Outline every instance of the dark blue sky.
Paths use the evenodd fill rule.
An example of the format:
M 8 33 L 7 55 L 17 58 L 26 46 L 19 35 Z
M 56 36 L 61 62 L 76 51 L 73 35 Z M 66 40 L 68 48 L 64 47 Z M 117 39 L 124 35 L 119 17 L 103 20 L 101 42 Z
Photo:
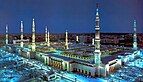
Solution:
M 4 33 L 5 29 L 5 25 L 8 24 L 10 33 L 19 33 L 20 21 L 23 20 L 24 22 L 24 32 L 27 33 L 31 33 L 31 28 L 32 18 L 35 18 L 36 26 L 36 32 L 39 33 L 43 33 L 44 31 L 45 26 L 46 24 L 49 28 L 51 32 L 55 33 L 64 32 L 66 28 L 67 29 L 71 32 L 94 32 L 95 18 L 96 8 L 96 4 L 97 0 L 0 0 L 0 33 Z M 100 1 L 100 8 L 99 13 L 100 11 L 101 27 L 101 31 L 104 32 L 132 32 L 133 20 L 136 19 L 137 21 L 137 31 L 139 32 L 143 32 L 143 5 L 143 0 L 98 0 L 99 3 Z

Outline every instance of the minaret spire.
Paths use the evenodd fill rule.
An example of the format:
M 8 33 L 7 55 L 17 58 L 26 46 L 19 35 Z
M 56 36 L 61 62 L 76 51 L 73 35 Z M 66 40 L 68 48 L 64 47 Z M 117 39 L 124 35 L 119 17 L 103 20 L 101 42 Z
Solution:
M 49 48 L 50 44 L 50 38 L 49 31 L 46 25 L 45 32 L 45 36 L 46 44 Z
M 68 44 L 68 31 L 66 29 L 66 34 L 65 38 L 66 36 L 65 41 L 65 48 L 68 49 L 69 49 Z
M 21 21 L 21 25 L 20 29 L 21 33 L 21 41 L 20 46 L 23 47 L 23 21 Z
M 94 61 L 95 65 L 100 66 L 101 61 L 101 57 L 100 44 L 100 25 L 99 27 L 100 20 L 99 16 L 98 7 L 99 5 L 97 3 L 96 7 L 97 6 L 96 12 L 96 16 L 95 23 L 96 23 L 95 28 L 95 45 L 94 58 L 95 58 Z
M 36 47 L 35 40 L 35 22 L 33 18 L 32 27 L 32 51 L 34 52 Z
M 99 16 L 99 12 L 97 11 L 99 11 L 98 7 L 99 9 L 99 4 L 97 2 L 96 7 L 97 7 L 96 12 L 96 16 Z
M 6 30 L 6 40 L 5 38 L 6 42 L 6 45 L 8 45 L 8 26 L 7 24 L 5 28 Z
M 137 50 L 137 35 L 136 28 L 137 24 L 136 26 L 136 20 L 134 20 L 134 27 L 133 25 L 134 29 L 133 40 L 133 49 L 136 50 Z

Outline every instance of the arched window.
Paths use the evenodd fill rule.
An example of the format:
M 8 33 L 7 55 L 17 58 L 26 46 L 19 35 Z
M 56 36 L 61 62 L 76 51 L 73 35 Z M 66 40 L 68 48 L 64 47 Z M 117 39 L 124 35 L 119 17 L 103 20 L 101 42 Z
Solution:
M 91 72 L 89 72 L 89 76 L 91 76 Z
M 80 72 L 80 69 L 78 69 L 78 72 Z
M 84 73 L 84 70 L 82 70 L 82 73 Z
M 85 71 L 85 74 L 87 74 L 87 71 Z

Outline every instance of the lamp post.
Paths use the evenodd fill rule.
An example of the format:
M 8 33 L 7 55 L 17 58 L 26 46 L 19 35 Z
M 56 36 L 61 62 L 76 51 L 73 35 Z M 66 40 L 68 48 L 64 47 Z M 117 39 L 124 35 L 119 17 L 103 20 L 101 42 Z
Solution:
M 77 82 L 77 75 L 75 75 L 75 82 Z
M 11 69 L 10 74 L 10 78 L 12 78 L 12 73 L 13 71 Z
M 62 74 L 61 78 L 63 78 L 63 76 L 64 72 L 62 70 L 61 72 L 61 76 Z
M 4 66 L 4 72 L 6 72 L 6 66 Z

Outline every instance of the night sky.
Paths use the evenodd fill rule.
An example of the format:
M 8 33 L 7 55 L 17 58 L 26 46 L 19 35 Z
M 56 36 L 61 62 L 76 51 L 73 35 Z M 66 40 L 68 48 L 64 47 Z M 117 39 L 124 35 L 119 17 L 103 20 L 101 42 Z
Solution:
M 0 33 L 4 33 L 5 31 L 5 25 L 8 24 L 10 33 L 19 33 L 20 31 L 20 21 L 23 20 L 24 22 L 24 33 L 31 33 L 32 19 L 33 18 L 35 18 L 36 26 L 36 32 L 39 33 L 44 33 L 44 29 L 46 25 L 47 25 L 50 30 L 50 32 L 55 33 L 60 33 L 65 32 L 66 28 L 70 32 L 74 33 L 78 32 L 82 33 L 84 32 L 88 33 L 90 32 L 94 32 L 95 19 L 96 7 L 96 2 L 100 2 L 100 8 L 99 10 L 101 23 L 100 24 L 101 28 L 101 32 L 119 32 L 117 33 L 124 32 L 133 32 L 133 20 L 136 19 L 137 21 L 137 32 L 142 32 L 143 34 L 143 4 L 143 0 L 93 0 L 0 0 Z

